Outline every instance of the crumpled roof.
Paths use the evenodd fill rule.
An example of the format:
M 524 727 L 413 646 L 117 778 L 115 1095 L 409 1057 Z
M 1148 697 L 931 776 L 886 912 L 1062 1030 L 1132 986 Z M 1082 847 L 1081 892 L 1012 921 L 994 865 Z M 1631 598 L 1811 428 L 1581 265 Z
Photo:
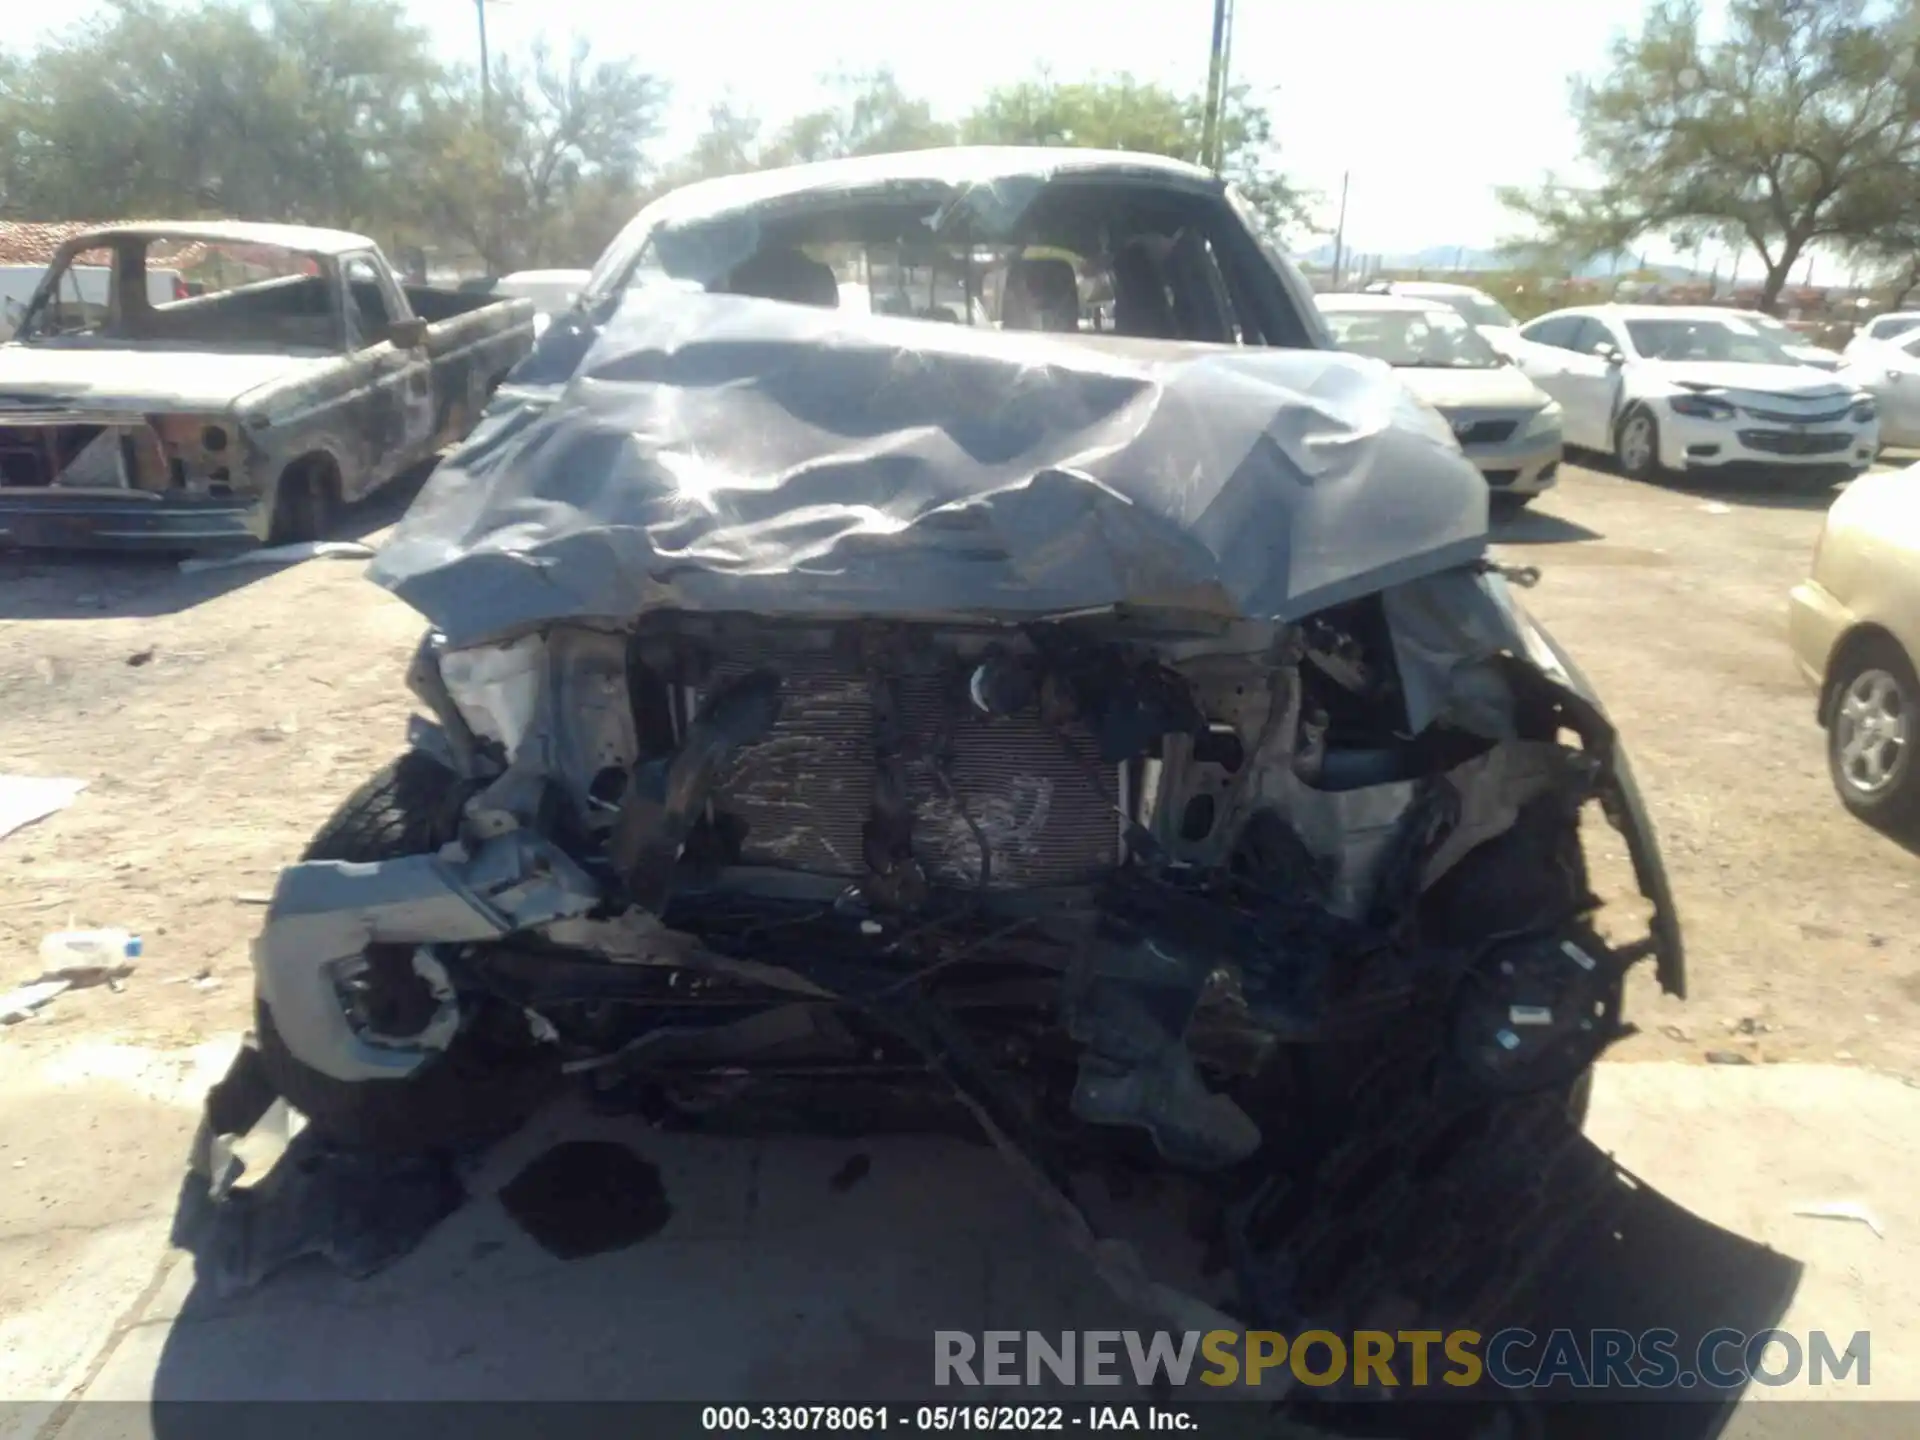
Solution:
M 459 646 L 565 618 L 629 619 L 647 610 L 742 611 L 785 616 L 1019 620 L 1120 605 L 1200 610 L 1235 617 L 1292 619 L 1353 596 L 1474 558 L 1485 546 L 1487 488 L 1442 424 L 1379 363 L 1339 353 L 1205 347 L 1111 337 L 1005 332 L 658 288 L 631 293 L 555 403 L 491 417 L 434 475 L 369 572 Z

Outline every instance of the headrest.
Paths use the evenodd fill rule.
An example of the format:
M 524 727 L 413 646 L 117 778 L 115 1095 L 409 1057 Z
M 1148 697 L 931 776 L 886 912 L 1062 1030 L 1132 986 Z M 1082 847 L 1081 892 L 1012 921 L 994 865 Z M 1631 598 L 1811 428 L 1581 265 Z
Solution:
M 1079 295 L 1077 279 L 1072 265 L 1064 259 L 1018 259 L 1009 266 L 1002 309 L 1003 327 L 1011 329 L 1057 331 L 1077 331 L 1079 327 Z
M 733 270 L 724 288 L 732 294 L 827 308 L 837 308 L 839 303 L 838 282 L 830 266 L 811 259 L 796 248 L 779 247 L 759 251 Z

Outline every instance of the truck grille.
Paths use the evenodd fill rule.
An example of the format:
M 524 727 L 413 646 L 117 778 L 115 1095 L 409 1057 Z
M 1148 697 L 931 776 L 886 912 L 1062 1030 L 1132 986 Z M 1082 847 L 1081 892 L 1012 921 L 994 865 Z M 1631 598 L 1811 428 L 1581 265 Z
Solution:
M 1749 429 L 1737 432 L 1739 439 L 1747 448 L 1765 453 L 1795 456 L 1825 455 L 1842 452 L 1855 442 L 1851 434 L 1820 434 L 1770 430 Z

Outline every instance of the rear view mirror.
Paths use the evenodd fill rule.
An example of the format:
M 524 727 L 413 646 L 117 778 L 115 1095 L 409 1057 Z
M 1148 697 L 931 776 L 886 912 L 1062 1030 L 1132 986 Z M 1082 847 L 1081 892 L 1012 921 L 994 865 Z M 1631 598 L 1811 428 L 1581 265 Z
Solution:
M 418 317 L 410 317 L 390 323 L 387 333 L 387 339 L 396 349 L 409 350 L 418 348 L 425 344 L 428 322 Z

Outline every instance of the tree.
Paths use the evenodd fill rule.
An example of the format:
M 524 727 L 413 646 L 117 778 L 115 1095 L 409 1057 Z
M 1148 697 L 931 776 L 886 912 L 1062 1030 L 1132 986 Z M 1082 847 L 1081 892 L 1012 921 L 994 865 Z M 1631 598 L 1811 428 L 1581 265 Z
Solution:
M 396 0 L 268 0 L 257 6 L 227 0 L 192 9 L 143 0 L 117 0 L 98 20 L 57 36 L 24 60 L 0 68 L 0 198 L 15 213 L 67 218 L 210 211 L 247 217 L 356 223 L 378 215 L 416 97 L 435 72 L 423 32 L 409 23 Z
M 1910 10 L 1868 0 L 1729 0 L 1718 39 L 1704 36 L 1700 0 L 1663 0 L 1648 11 L 1639 33 L 1616 40 L 1606 75 L 1573 81 L 1572 102 L 1584 159 L 1599 178 L 1593 187 L 1567 187 L 1550 174 L 1540 186 L 1502 191 L 1503 202 L 1534 223 L 1542 248 L 1582 260 L 1619 252 L 1648 235 L 1680 231 L 1690 240 L 1705 236 L 1754 247 L 1767 269 L 1762 304 L 1771 310 L 1797 261 L 1815 242 L 1857 243 L 1887 221 L 1920 164 L 1920 82 Z
M 883 68 L 872 72 L 839 74 L 826 80 L 827 87 L 838 94 L 837 104 L 797 116 L 779 130 L 760 157 L 763 164 L 786 164 L 932 148 L 953 143 L 953 128 L 935 119 L 928 102 L 907 95 L 890 69 Z
M 689 151 L 668 170 L 669 182 L 675 184 L 747 172 L 762 168 L 759 139 L 763 125 L 757 117 L 738 107 L 730 97 L 708 107 L 708 128 L 698 136 Z
M 953 143 L 954 128 L 934 118 L 929 103 L 909 96 L 889 69 L 831 76 L 822 85 L 837 96 L 834 104 L 797 115 L 768 137 L 760 119 L 728 98 L 708 108 L 708 125 L 683 157 L 667 170 L 669 182 L 678 183 L 788 164 L 816 162 L 859 155 L 911 151 Z
M 576 40 L 564 65 L 537 43 L 524 67 L 505 60 L 494 66 L 489 93 L 483 96 L 474 76 L 462 70 L 446 78 L 422 103 L 418 137 L 410 153 L 406 188 L 410 213 L 421 225 L 469 244 L 494 273 L 559 259 L 591 260 L 568 220 L 575 206 L 591 195 L 601 211 L 615 208 L 610 197 L 623 197 L 628 213 L 639 204 L 647 144 L 658 131 L 665 86 L 627 59 L 594 62 L 588 43 Z
M 1159 154 L 1199 164 L 1205 136 L 1205 96 L 1184 95 L 1124 73 L 1110 79 L 1061 84 L 1044 74 L 991 91 L 961 123 L 960 132 L 969 143 L 1089 147 Z M 1222 172 L 1239 187 L 1273 233 L 1301 221 L 1306 197 L 1280 175 L 1270 113 L 1247 86 L 1229 87 L 1221 123 Z

